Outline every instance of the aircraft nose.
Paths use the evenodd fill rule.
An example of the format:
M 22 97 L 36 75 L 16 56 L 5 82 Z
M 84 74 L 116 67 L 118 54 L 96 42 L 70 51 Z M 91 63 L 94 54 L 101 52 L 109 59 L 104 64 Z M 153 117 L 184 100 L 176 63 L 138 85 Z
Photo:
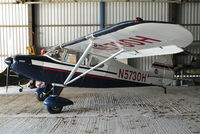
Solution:
M 13 58 L 11 57 L 9 57 L 5 59 L 4 61 L 9 67 L 13 62 Z

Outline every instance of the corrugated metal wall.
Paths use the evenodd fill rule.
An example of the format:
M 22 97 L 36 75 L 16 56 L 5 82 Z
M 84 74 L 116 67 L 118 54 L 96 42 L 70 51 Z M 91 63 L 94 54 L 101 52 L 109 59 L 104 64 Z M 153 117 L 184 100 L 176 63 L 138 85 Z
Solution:
M 53 46 L 67 42 L 82 36 L 93 32 L 99 29 L 98 23 L 99 21 L 99 3 L 97 2 L 90 2 L 84 3 L 82 2 L 78 3 L 74 2 L 75 3 L 55 4 L 47 4 L 37 5 L 36 10 L 36 40 L 37 38 L 36 44 L 40 47 L 46 47 Z
M 190 46 L 186 48 L 186 50 L 194 54 L 200 58 L 198 55 L 200 54 L 200 2 L 193 2 L 189 3 L 181 3 L 183 4 L 179 5 L 179 9 L 178 13 L 179 13 L 178 19 L 178 23 L 182 24 L 182 25 L 190 31 L 193 35 L 194 41 Z M 175 58 L 175 63 L 178 64 L 183 64 L 188 65 L 190 64 L 193 57 L 194 56 L 189 55 L 185 55 L 185 54 L 180 55 L 178 54 Z
M 38 47 L 48 47 L 64 43 L 95 31 L 99 29 L 99 2 L 68 2 L 70 3 L 50 4 L 38 4 L 34 5 L 35 9 L 35 20 L 36 26 L 35 28 L 36 32 L 34 33 L 35 43 Z M 28 46 L 28 39 L 29 41 L 28 32 L 28 5 L 20 4 L 16 5 L 0 5 L 0 49 L 1 56 L 0 63 L 2 63 L 5 57 L 10 54 L 23 53 L 27 53 L 24 46 Z M 130 20 L 135 18 L 140 17 L 146 20 L 154 20 L 169 21 L 169 8 L 171 3 L 163 2 L 106 2 L 106 26 L 111 25 L 117 23 L 121 21 Z M 178 4 L 178 22 L 183 25 L 192 32 L 196 41 L 200 41 L 200 14 L 199 16 L 200 8 L 200 3 L 197 2 L 193 3 L 184 3 Z M 147 58 L 133 59 L 129 60 L 130 64 L 136 67 L 147 71 L 156 57 L 149 57 Z M 195 53 L 200 53 L 199 43 L 197 42 L 187 49 Z M 190 61 L 191 57 L 177 56 L 177 62 L 187 63 Z M 5 68 L 5 64 L 0 64 L 0 70 L 3 70 Z M 10 45 L 13 49 L 8 49 Z
M 186 28 L 192 32 L 194 37 L 194 41 L 200 41 L 200 2 L 198 3 L 194 2 L 196 3 L 185 3 L 181 4 L 180 9 L 179 23 L 183 24 Z
M 30 45 L 28 43 L 28 16 L 27 12 L 28 8 L 28 5 L 0 5 L 0 71 L 4 70 L 6 68 L 6 64 L 4 63 L 4 59 L 9 56 L 11 55 L 20 54 L 27 54 L 26 47 L 26 46 Z
M 109 24 L 114 24 L 123 21 L 135 19 L 136 17 L 140 17 L 144 19 L 145 20 L 153 20 L 168 21 L 168 3 L 162 3 L 154 2 L 156 3 L 150 2 L 110 2 L 106 3 L 106 23 Z
M 16 2 L 16 0 L 1 0 L 0 2 Z

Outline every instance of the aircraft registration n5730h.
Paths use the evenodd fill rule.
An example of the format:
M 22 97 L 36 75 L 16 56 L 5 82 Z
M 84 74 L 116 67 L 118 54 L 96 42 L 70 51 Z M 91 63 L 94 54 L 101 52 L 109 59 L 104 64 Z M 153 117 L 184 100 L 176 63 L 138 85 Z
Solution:
M 169 55 L 182 52 L 184 48 L 190 44 L 193 40 L 192 34 L 182 26 L 165 22 L 136 20 L 132 20 L 119 23 L 115 25 L 98 31 L 70 42 L 59 45 L 52 48 L 44 55 L 40 55 L 36 56 L 32 55 L 17 55 L 13 57 L 9 57 L 5 61 L 14 71 L 31 79 L 45 82 L 46 86 L 42 88 L 38 88 L 36 91 L 36 96 L 38 100 L 43 101 L 49 113 L 61 113 L 63 106 L 72 105 L 73 102 L 65 98 L 59 97 L 60 94 L 64 87 L 70 86 L 103 88 L 112 87 L 123 87 L 146 86 L 151 85 L 164 86 L 172 81 L 173 77 L 173 66 L 171 58 Z M 135 58 L 149 56 L 154 56 L 156 55 L 167 55 L 169 56 L 162 56 L 153 63 L 151 69 L 148 71 L 143 71 L 118 61 L 117 59 L 131 58 Z M 71 54 L 76 54 L 81 55 L 76 64 L 69 63 L 69 59 Z

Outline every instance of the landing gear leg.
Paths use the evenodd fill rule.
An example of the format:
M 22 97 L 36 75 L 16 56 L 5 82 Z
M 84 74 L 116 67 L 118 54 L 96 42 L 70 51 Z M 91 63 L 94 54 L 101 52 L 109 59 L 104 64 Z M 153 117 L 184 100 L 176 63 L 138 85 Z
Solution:
M 166 87 L 162 87 L 164 88 L 164 93 L 167 94 L 167 90 Z
M 167 94 L 167 90 L 165 86 L 158 86 L 164 89 L 164 93 Z

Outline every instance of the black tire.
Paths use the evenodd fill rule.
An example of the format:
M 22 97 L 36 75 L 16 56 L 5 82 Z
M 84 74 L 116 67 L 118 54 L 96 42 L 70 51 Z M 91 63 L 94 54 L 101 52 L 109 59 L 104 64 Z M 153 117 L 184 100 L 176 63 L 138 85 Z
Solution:
M 56 114 L 61 113 L 61 112 L 63 108 L 64 107 L 50 107 L 46 106 L 47 111 L 51 114 Z
M 22 92 L 24 90 L 21 88 L 20 87 L 19 92 Z
M 36 94 L 36 99 L 39 101 L 43 101 L 48 97 L 43 93 L 39 93 L 41 94 Z

